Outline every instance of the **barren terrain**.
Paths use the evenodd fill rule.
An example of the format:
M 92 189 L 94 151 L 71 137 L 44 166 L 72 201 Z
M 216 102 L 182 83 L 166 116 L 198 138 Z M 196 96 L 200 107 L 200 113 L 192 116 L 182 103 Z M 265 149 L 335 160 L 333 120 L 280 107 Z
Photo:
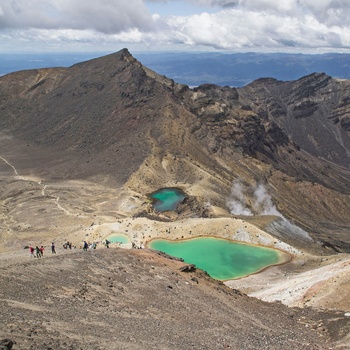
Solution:
M 346 349 L 349 320 L 342 312 L 322 312 L 311 309 L 288 308 L 280 304 L 270 304 L 243 295 L 211 279 L 199 271 L 190 273 L 179 272 L 182 263 L 163 258 L 147 250 L 104 249 L 85 252 L 81 250 L 67 251 L 59 250 L 53 257 L 49 251 L 40 259 L 25 257 L 21 254 L 2 262 L 0 292 L 2 302 L 0 328 L 0 338 L 9 338 L 16 341 L 14 349 L 221 349 L 256 349 L 260 348 L 279 349 L 305 348 L 310 349 Z
M 178 84 L 149 70 L 134 59 L 126 49 L 118 53 L 67 68 L 47 69 L 20 72 L 0 77 L 0 294 L 0 340 L 6 338 L 16 342 L 13 349 L 333 349 L 350 349 L 350 255 L 349 221 L 350 195 L 348 98 L 349 82 L 338 81 L 323 74 L 314 74 L 294 82 L 278 82 L 272 79 L 261 79 L 241 89 L 204 85 L 194 89 Z M 209 235 L 276 248 L 291 256 L 289 262 L 241 279 L 220 283 L 199 270 L 187 273 L 179 270 L 184 264 L 147 248 L 147 242 L 156 237 L 178 239 Z M 187 196 L 174 211 L 159 213 L 153 209 L 148 194 L 162 187 L 180 187 Z M 139 249 L 131 249 L 131 244 L 112 244 L 109 250 L 102 244 L 110 234 L 126 234 Z M 43 259 L 30 257 L 29 245 L 46 247 Z M 97 250 L 81 251 L 83 240 L 97 244 Z M 68 240 L 76 249 L 66 250 L 62 247 Z M 57 254 L 50 254 L 51 242 L 56 244 Z
M 316 256 L 287 244 L 259 228 L 266 219 L 250 218 L 251 222 L 225 215 L 217 208 L 210 208 L 218 217 L 204 218 L 182 218 L 173 221 L 175 213 L 158 214 L 158 220 L 133 216 L 143 208 L 150 210 L 149 199 L 126 189 L 118 190 L 87 180 L 55 180 L 36 174 L 33 168 L 15 158 L 22 144 L 3 139 L 1 161 L 1 214 L 1 250 L 0 259 L 1 273 L 0 294 L 2 303 L 0 337 L 17 341 L 13 349 L 136 349 L 140 348 L 159 349 L 196 349 L 257 348 L 284 349 L 307 348 L 313 349 L 347 348 L 350 323 L 349 310 L 349 255 Z M 200 272 L 186 274 L 178 270 L 184 264 L 167 259 L 147 249 L 129 250 L 130 246 L 113 244 L 108 251 L 101 242 L 112 233 L 123 233 L 139 246 L 156 237 L 177 239 L 206 235 L 216 236 L 278 248 L 292 255 L 294 261 L 239 280 L 226 282 L 232 289 L 212 280 Z M 43 259 L 31 258 L 28 249 L 22 249 L 30 244 L 46 246 Z M 84 240 L 98 243 L 97 249 L 84 252 L 80 249 Z M 267 304 L 240 294 L 235 289 L 270 302 L 279 301 L 292 308 L 284 307 L 281 303 Z M 72 242 L 76 249 L 65 251 L 62 245 L 67 241 Z M 56 245 L 57 255 L 51 255 L 50 246 L 53 240 Z

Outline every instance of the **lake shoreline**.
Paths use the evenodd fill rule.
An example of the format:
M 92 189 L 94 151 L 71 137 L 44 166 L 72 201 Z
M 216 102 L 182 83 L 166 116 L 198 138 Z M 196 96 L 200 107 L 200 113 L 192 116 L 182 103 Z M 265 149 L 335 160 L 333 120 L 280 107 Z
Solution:
M 261 245 L 242 242 L 226 238 L 203 235 L 201 236 L 172 240 L 167 238 L 161 237 L 154 238 L 147 242 L 146 247 L 152 250 L 162 251 L 168 255 L 178 258 L 182 258 L 188 263 L 192 264 L 206 272 L 213 278 L 223 282 L 243 278 L 263 271 L 272 266 L 277 266 L 288 263 L 292 260 L 293 256 L 279 249 L 269 247 Z M 245 273 L 233 278 L 221 278 L 217 277 L 216 273 L 209 271 L 205 268 L 205 262 L 194 262 L 198 260 L 198 256 L 188 256 L 184 251 L 182 253 L 178 251 L 174 254 L 171 250 L 171 244 L 174 243 L 186 243 L 185 242 L 197 240 L 196 244 L 200 245 L 203 240 L 210 239 L 217 240 L 212 242 L 211 246 L 214 248 L 220 241 L 224 241 L 230 244 L 231 243 L 230 251 L 233 252 L 236 247 L 236 249 L 243 246 L 248 246 L 253 248 L 256 253 L 256 248 L 276 253 L 278 261 L 269 263 L 267 262 L 265 267 L 258 268 L 253 272 Z M 165 245 L 162 250 L 156 247 L 152 247 L 152 244 L 162 244 L 163 240 Z M 222 257 L 227 247 L 223 246 L 221 252 L 218 256 Z M 237 261 L 235 264 L 232 260 L 232 267 L 237 265 Z M 223 266 L 224 270 L 231 267 L 229 266 Z M 215 259 L 215 255 L 212 255 L 212 259 Z M 222 264 L 218 260 L 216 264 Z M 192 253 L 196 249 L 191 249 Z M 231 274 L 235 273 L 233 269 Z M 261 264 L 261 256 L 259 261 Z

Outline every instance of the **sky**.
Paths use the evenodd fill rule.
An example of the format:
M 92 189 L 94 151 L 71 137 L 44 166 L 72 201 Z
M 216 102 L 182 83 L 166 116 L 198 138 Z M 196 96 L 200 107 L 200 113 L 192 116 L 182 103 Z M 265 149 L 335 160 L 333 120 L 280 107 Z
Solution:
M 240 52 L 287 52 L 318 53 L 329 52 L 350 53 L 350 0 L 0 0 L 0 53 L 23 52 L 114 52 L 126 47 L 131 51 L 213 51 Z

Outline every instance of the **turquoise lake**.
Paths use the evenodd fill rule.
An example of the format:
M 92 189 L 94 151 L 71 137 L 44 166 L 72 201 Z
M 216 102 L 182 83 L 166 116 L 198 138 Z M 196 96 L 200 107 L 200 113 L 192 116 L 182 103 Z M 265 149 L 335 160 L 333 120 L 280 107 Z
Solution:
M 283 263 L 290 260 L 290 256 L 287 254 L 275 249 L 239 243 L 223 239 L 211 237 L 199 237 L 196 238 L 178 241 L 172 241 L 164 239 L 155 239 L 149 242 L 148 246 L 152 249 L 164 252 L 172 256 L 184 259 L 185 263 L 193 264 L 197 267 L 205 271 L 213 278 L 219 280 L 228 280 L 243 277 L 257 272 L 269 266 Z
M 107 237 L 107 239 L 112 243 L 119 243 L 126 244 L 131 242 L 129 237 L 127 235 L 121 234 L 112 234 Z
M 171 210 L 175 210 L 177 206 L 186 196 L 186 194 L 181 190 L 177 188 L 163 188 L 150 194 L 149 197 L 152 199 L 154 208 L 158 211 L 161 212 Z

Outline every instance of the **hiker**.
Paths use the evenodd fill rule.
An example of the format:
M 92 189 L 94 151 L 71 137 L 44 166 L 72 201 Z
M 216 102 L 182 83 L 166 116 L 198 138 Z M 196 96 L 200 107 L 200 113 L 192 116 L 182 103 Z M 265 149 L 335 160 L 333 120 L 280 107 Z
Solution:
M 72 249 L 72 243 L 68 241 L 64 244 L 63 245 L 64 249 L 66 250 L 69 249 L 67 248 Z
M 39 248 L 41 256 L 43 256 L 44 250 L 44 246 L 42 246 Z
M 56 254 L 55 247 L 54 241 L 53 243 L 52 241 L 51 250 L 53 254 Z
M 105 244 L 106 244 L 106 248 L 109 248 L 110 241 L 106 239 Z
M 83 247 L 83 251 L 87 251 L 88 247 L 88 243 L 85 241 L 84 240 Z
M 37 245 L 35 249 L 36 251 L 36 256 L 37 258 L 41 258 L 41 254 L 40 250 L 38 246 Z
M 33 257 L 35 257 L 34 250 L 34 249 L 30 244 L 29 248 L 30 252 L 30 256 Z

